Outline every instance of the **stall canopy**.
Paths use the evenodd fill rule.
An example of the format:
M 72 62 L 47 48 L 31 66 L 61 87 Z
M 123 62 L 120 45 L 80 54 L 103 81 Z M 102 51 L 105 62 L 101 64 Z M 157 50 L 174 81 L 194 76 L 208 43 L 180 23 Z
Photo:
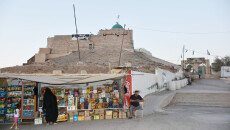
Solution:
M 0 75 L 0 78 L 8 78 L 19 79 L 26 80 L 30 81 L 43 83 L 56 85 L 69 84 L 79 84 L 90 83 L 102 81 L 113 79 L 120 79 L 128 75 L 124 74 L 101 74 L 77 75 L 58 75 L 60 76 L 52 75 L 44 75 L 46 74 L 40 75 L 28 75 L 30 74 L 24 75 L 9 75 L 5 74 L 7 75 Z

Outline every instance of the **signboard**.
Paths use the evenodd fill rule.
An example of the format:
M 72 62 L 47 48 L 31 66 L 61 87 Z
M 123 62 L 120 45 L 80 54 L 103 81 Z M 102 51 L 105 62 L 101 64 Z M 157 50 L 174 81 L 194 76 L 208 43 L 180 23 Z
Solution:
M 205 63 L 205 61 L 206 63 L 205 58 L 187 58 L 187 62 L 190 63 Z
M 90 38 L 90 34 L 72 34 L 72 40 L 77 40 L 78 37 L 78 40 L 89 40 Z
M 127 94 L 126 92 L 125 94 L 124 97 L 125 95 L 124 105 L 125 107 L 129 107 L 130 105 L 130 98 L 132 94 L 132 83 L 131 70 L 130 71 L 129 69 L 128 74 L 130 74 L 130 75 L 126 77 L 125 86 L 127 90 Z

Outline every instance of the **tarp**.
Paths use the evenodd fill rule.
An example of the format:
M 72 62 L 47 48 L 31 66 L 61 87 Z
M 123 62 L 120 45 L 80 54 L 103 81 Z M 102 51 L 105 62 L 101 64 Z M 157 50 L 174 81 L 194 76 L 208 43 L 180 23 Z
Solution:
M 78 84 L 91 83 L 96 82 L 113 79 L 118 79 L 122 78 L 126 76 L 126 74 L 97 74 L 93 75 L 62 75 L 58 76 L 50 75 L 0 75 L 0 78 L 10 78 L 26 80 L 36 82 L 48 84 L 58 85 L 65 84 Z

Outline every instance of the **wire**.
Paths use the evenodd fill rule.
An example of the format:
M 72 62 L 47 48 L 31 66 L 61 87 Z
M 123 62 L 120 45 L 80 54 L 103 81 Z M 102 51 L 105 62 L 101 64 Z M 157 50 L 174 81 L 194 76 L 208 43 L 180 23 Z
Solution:
M 128 26 L 131 28 L 143 30 L 146 30 L 158 32 L 167 33 L 182 34 L 189 34 L 190 35 L 195 34 L 199 35 L 200 34 L 217 34 L 230 33 L 230 31 L 220 32 L 203 32 L 199 33 L 185 32 L 176 32 L 172 31 L 160 30 L 155 29 L 145 28 L 140 27 Z

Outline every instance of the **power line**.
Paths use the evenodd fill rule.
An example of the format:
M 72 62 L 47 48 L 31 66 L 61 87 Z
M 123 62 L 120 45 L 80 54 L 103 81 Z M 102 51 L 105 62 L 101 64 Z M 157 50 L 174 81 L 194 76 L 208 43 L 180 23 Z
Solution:
M 200 32 L 202 33 L 195 32 L 197 33 L 189 32 L 180 32 L 172 31 L 160 30 L 148 28 L 138 27 L 130 26 L 128 27 L 141 30 L 145 30 L 157 32 L 166 33 L 181 34 L 186 34 L 190 35 L 197 34 L 195 35 L 206 34 L 219 34 L 230 33 L 230 31 L 220 32 Z

